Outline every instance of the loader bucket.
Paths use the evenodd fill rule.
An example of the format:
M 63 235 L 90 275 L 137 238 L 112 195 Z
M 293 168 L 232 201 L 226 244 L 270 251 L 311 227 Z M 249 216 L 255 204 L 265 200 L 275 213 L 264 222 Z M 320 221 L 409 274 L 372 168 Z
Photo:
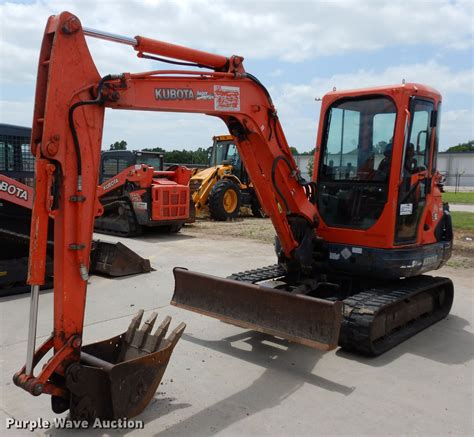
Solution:
M 337 347 L 342 315 L 342 301 L 329 301 L 272 289 L 266 287 L 189 271 L 182 268 L 174 268 L 175 288 L 171 303 L 175 306 L 219 319 L 224 322 L 283 338 L 312 347 L 324 350 L 329 350 Z
M 153 270 L 148 259 L 143 258 L 120 242 L 116 243 L 110 243 L 94 239 L 91 252 L 91 273 L 97 273 L 104 274 L 109 276 L 116 277 L 149 272 Z
M 171 319 L 167 316 L 152 335 L 151 331 L 157 316 L 154 312 L 140 329 L 143 309 L 133 319 L 127 331 L 121 335 L 83 347 L 81 351 L 81 361 L 70 365 L 66 372 L 66 386 L 71 394 L 69 407 L 71 419 L 92 422 L 97 418 L 102 420 L 107 419 L 131 418 L 141 413 L 152 399 L 160 383 L 174 348 L 185 328 L 184 322 L 177 326 L 167 338 L 165 338 Z

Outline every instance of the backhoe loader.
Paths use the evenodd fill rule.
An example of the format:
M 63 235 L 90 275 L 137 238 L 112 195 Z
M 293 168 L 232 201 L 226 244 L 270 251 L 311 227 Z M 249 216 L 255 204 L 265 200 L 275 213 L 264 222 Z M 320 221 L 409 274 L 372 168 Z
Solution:
M 257 196 L 240 157 L 232 135 L 213 136 L 213 145 L 210 149 L 209 158 L 209 167 L 191 176 L 190 184 L 195 210 L 198 215 L 208 211 L 212 219 L 222 221 L 232 219 L 238 216 L 241 207 L 246 207 L 251 209 L 253 215 L 260 218 L 265 216 L 258 200 Z
M 173 305 L 324 350 L 340 346 L 363 353 L 380 354 L 449 314 L 453 298 L 453 285 L 450 279 L 423 275 L 442 266 L 452 253 L 452 232 L 448 207 L 442 204 L 439 173 L 436 169 L 437 141 L 441 95 L 431 87 L 411 82 L 368 89 L 330 92 L 323 97 L 312 181 L 303 180 L 289 149 L 269 92 L 257 78 L 244 70 L 243 57 L 212 54 L 140 36 L 132 38 L 84 28 L 77 17 L 67 12 L 48 19 L 40 55 L 31 147 L 36 159 L 36 191 L 31 231 L 29 282 L 32 286 L 31 311 L 26 365 L 13 377 L 16 384 L 34 395 L 52 394 L 54 412 L 69 409 L 72 417 L 131 417 L 141 412 L 152 398 L 184 326 L 180 326 L 164 341 L 162 327 L 150 338 L 152 320 L 138 331 L 139 319 L 135 320 L 126 334 L 89 346 L 82 347 L 84 309 L 94 217 L 99 213 L 96 189 L 105 109 L 186 112 L 218 117 L 228 126 L 263 209 L 270 218 L 277 233 L 275 265 L 235 274 L 230 278 L 220 278 L 176 268 Z M 186 64 L 190 69 L 99 75 L 87 47 L 85 35 L 129 45 L 144 59 Z M 48 216 L 53 211 L 55 215 L 54 334 L 38 350 L 34 348 L 39 285 L 43 282 Z M 51 348 L 54 354 L 35 377 L 33 369 Z

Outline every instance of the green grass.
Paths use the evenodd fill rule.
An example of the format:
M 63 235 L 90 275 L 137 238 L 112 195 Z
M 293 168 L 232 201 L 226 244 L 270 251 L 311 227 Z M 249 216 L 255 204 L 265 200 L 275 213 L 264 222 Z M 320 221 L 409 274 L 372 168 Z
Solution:
M 443 200 L 443 201 L 451 203 L 474 204 L 474 192 L 464 192 L 458 193 L 450 192 L 446 192 L 442 194 Z
M 455 230 L 461 230 L 474 231 L 474 213 L 466 212 L 451 211 L 450 214 L 452 218 L 453 225 Z

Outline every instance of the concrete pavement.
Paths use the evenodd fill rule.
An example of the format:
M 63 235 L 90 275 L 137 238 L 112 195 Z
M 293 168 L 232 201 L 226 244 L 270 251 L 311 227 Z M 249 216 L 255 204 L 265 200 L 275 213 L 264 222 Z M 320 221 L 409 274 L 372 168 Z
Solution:
M 450 202 L 449 207 L 450 205 L 450 211 L 470 212 L 473 213 L 474 213 L 474 204 L 451 204 Z
M 275 259 L 272 245 L 254 241 L 227 238 L 211 240 L 187 235 L 185 231 L 175 236 L 145 236 L 125 243 L 151 261 L 156 271 L 149 274 L 116 280 L 93 276 L 89 288 L 86 312 L 85 343 L 106 338 L 124 331 L 136 309 L 157 310 L 161 317 L 168 314 L 173 317 L 172 328 L 181 321 L 188 323 L 185 334 L 177 346 L 155 399 L 140 417 L 145 423 L 145 429 L 119 432 L 125 435 L 195 436 L 206 435 L 374 435 L 417 434 L 422 435 L 473 434 L 473 356 L 474 352 L 472 274 L 464 270 L 444 269 L 437 274 L 451 277 L 455 283 L 456 296 L 451 315 L 383 356 L 371 360 L 337 350 L 325 353 L 255 332 L 234 327 L 169 305 L 173 289 L 172 266 L 180 266 L 220 276 L 273 263 Z M 29 296 L 20 295 L 0 299 L 1 385 L 0 420 L 4 428 L 7 416 L 22 420 L 54 417 L 47 394 L 35 398 L 13 385 L 10 377 L 25 362 Z M 41 293 L 38 334 L 41 339 L 49 334 L 52 324 L 52 292 Z M 4 431 L 3 435 L 70 435 L 71 431 L 50 429 L 34 431 Z M 100 431 L 75 431 L 73 435 L 101 435 Z M 99 236 L 111 242 L 115 238 Z

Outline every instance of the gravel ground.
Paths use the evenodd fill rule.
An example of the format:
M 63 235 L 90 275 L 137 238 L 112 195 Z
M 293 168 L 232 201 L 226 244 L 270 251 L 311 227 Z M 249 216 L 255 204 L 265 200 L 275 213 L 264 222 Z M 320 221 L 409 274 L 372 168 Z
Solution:
M 275 233 L 271 221 L 267 218 L 264 219 L 251 217 L 239 217 L 231 222 L 219 222 L 211 221 L 206 219 L 198 220 L 193 224 L 186 225 L 182 232 L 191 235 L 201 235 L 211 239 L 236 238 L 245 238 L 270 243 L 274 243 Z M 474 231 L 455 230 L 454 252 L 447 265 L 454 268 L 474 268 Z

